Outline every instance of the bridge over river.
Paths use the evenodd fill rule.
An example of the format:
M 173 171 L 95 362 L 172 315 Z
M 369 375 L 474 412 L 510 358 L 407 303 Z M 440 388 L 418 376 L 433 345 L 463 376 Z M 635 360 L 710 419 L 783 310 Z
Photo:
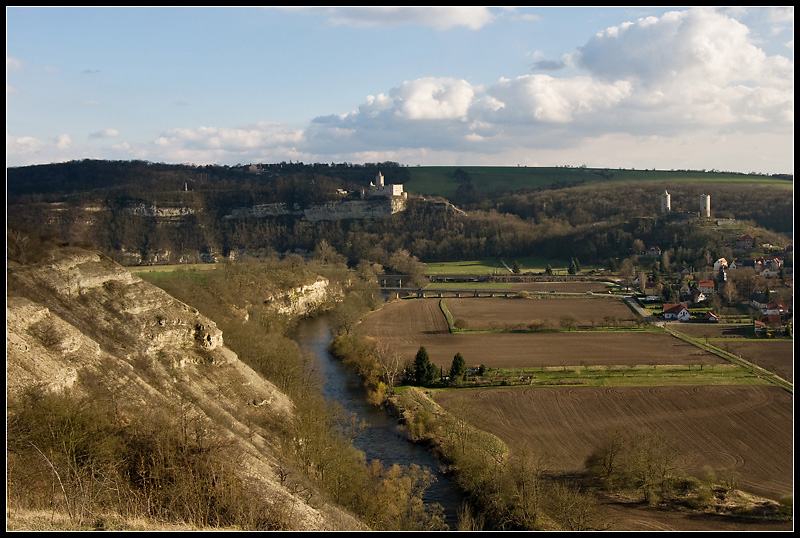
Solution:
M 457 289 L 449 288 L 421 288 L 399 287 L 381 287 L 382 291 L 389 293 L 393 293 L 400 297 L 440 298 L 451 297 L 513 297 L 532 292 L 522 292 L 518 290 L 491 289 L 481 288 L 482 289 L 470 288 Z

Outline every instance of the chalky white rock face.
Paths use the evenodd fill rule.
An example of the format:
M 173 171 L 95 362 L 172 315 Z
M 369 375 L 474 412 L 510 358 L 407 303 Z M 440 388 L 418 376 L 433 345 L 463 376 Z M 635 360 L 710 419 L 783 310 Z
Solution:
M 98 253 L 74 249 L 54 250 L 48 261 L 28 266 L 10 263 L 7 272 L 7 328 L 6 365 L 7 397 L 11 398 L 28 387 L 42 386 L 51 391 L 69 391 L 75 394 L 108 394 L 122 416 L 135 416 L 146 410 L 173 409 L 188 402 L 193 417 L 240 449 L 244 456 L 238 464 L 253 480 L 259 482 L 274 502 L 289 509 L 297 530 L 351 530 L 363 528 L 355 519 L 329 506 L 320 511 L 284 487 L 275 469 L 279 469 L 275 434 L 266 426 L 253 425 L 255 413 L 259 424 L 290 424 L 294 417 L 294 404 L 287 396 L 245 364 L 225 345 L 222 332 L 213 321 Z M 311 295 L 327 287 L 324 280 L 309 285 Z M 303 289 L 288 292 L 302 297 Z

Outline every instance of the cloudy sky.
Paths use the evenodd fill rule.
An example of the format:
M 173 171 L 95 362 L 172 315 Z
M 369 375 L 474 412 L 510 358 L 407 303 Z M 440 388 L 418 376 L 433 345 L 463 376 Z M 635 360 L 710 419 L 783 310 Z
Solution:
M 285 161 L 362 163 L 390 160 L 409 165 L 481 165 L 574 166 L 673 169 L 691 168 L 768 173 L 793 173 L 794 134 L 793 8 L 622 7 L 513 7 L 117 8 L 7 7 L 7 166 L 38 164 L 85 158 L 227 165 Z

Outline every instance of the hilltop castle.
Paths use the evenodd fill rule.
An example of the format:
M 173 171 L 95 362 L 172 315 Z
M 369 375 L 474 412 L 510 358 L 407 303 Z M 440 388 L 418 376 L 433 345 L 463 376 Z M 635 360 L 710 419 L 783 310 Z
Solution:
M 403 184 L 385 184 L 384 177 L 379 170 L 374 182 L 371 182 L 369 189 L 366 193 L 366 196 L 370 197 L 385 196 L 398 196 L 405 197 L 408 195 L 403 190 Z

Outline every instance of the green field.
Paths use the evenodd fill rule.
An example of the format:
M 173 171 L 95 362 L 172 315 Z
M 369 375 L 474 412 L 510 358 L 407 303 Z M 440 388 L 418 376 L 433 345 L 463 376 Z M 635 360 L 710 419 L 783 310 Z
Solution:
M 697 183 L 701 182 L 779 186 L 789 189 L 793 189 L 793 181 L 766 176 L 718 172 L 638 170 L 567 167 L 521 167 L 443 166 L 429 167 L 408 167 L 410 178 L 405 185 L 407 191 L 421 194 L 451 197 L 456 191 L 458 184 L 454 177 L 454 172 L 459 168 L 468 173 L 472 180 L 472 185 L 477 193 L 508 192 L 531 189 L 562 187 L 583 184 L 608 183 L 618 183 L 636 181 Z
M 766 385 L 770 383 L 745 367 L 727 364 L 720 365 L 701 365 L 693 366 L 665 365 L 649 366 L 641 365 L 619 366 L 576 366 L 506 369 L 487 369 L 483 376 L 475 378 L 475 386 L 592 386 L 596 387 L 629 386 L 698 385 Z
M 424 272 L 428 275 L 479 275 L 510 274 L 509 270 L 502 264 L 503 260 L 511 268 L 516 260 L 520 266 L 521 272 L 543 272 L 549 264 L 554 274 L 564 275 L 568 274 L 569 261 L 542 258 L 538 257 L 518 257 L 518 258 L 499 260 L 501 259 L 472 260 L 449 262 L 438 262 L 426 263 Z M 581 265 L 582 274 L 597 267 Z

